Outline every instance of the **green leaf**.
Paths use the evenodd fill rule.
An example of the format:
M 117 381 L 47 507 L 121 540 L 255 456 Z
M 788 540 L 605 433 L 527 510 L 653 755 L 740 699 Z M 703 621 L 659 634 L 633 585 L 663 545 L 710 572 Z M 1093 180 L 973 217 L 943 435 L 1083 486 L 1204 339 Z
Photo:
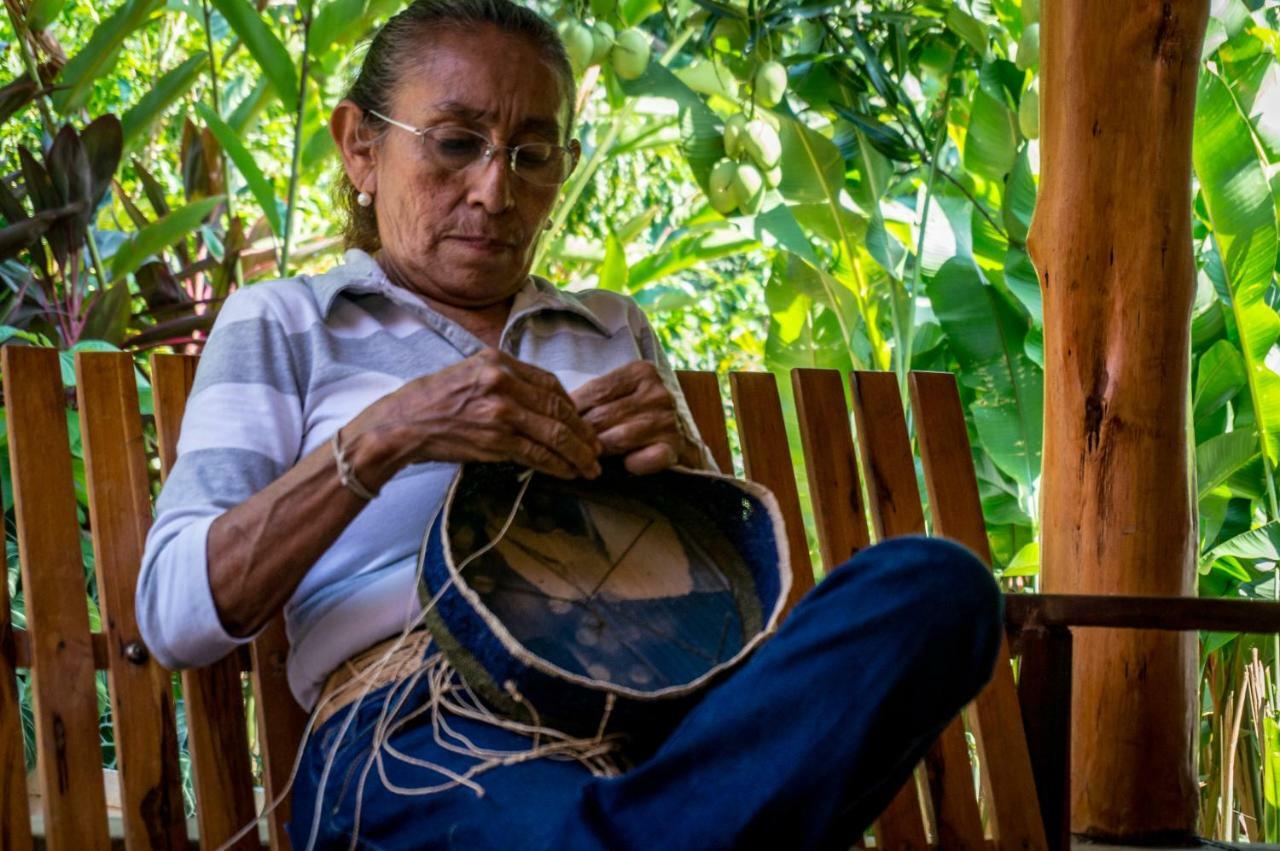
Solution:
M 1235 557 L 1244 559 L 1273 561 L 1280 560 L 1280 521 L 1272 521 L 1258 528 L 1239 534 L 1216 546 L 1203 556 L 1202 563 L 1211 563 L 1224 557 Z
M 640 78 L 619 82 L 621 91 L 630 96 L 650 96 L 670 99 L 676 102 L 680 109 L 682 149 L 695 178 L 705 194 L 709 189 L 709 176 L 714 166 L 724 155 L 720 120 L 700 96 L 658 61 L 650 61 Z
M 1280 246 L 1280 225 L 1277 221 L 1276 202 L 1267 178 L 1266 166 L 1249 122 L 1226 83 L 1208 69 L 1201 74 L 1194 127 L 1193 160 L 1230 293 L 1230 304 L 1236 323 L 1257 429 L 1269 461 L 1274 465 L 1277 460 L 1274 436 L 1280 432 L 1280 378 L 1266 366 L 1265 359 L 1280 332 L 1280 318 L 1263 298 L 1271 286 Z
M 605 245 L 605 256 L 598 273 L 598 284 L 599 288 L 615 292 L 623 292 L 626 286 L 628 274 L 627 264 L 624 247 L 614 232 L 610 231 L 606 236 Z
M 1193 420 L 1198 421 L 1217 410 L 1235 396 L 1246 383 L 1247 378 L 1243 359 L 1238 350 L 1227 340 L 1219 340 L 1202 354 L 1198 362 L 1193 409 Z
M 188 204 L 175 210 L 133 234 L 118 247 L 111 261 L 111 278 L 118 279 L 131 272 L 150 256 L 183 238 L 198 228 L 200 224 L 223 200 L 223 196 L 212 196 Z
M 59 88 L 51 96 L 51 102 L 60 113 L 68 114 L 85 106 L 96 82 L 106 76 L 114 66 L 124 40 L 147 22 L 153 12 L 163 4 L 163 0 L 126 0 L 112 14 L 95 27 L 87 43 L 62 69 L 56 81 Z
M 638 291 L 650 284 L 676 273 L 721 258 L 745 252 L 758 247 L 759 243 L 754 239 L 745 236 L 735 228 L 721 224 L 711 229 L 685 231 L 667 240 L 655 251 L 637 259 L 628 271 L 627 290 L 633 292 Z
M 840 209 L 839 194 L 844 185 L 844 160 L 838 147 L 830 140 L 795 119 L 783 119 L 779 133 L 782 145 L 781 165 L 783 177 L 778 190 L 784 199 L 794 202 L 817 202 L 825 204 L 834 213 Z
M 148 92 L 120 117 L 126 151 L 143 138 L 146 132 L 162 113 L 186 93 L 193 85 L 205 67 L 208 53 L 200 50 L 182 63 L 164 74 Z
M 909 162 L 916 159 L 916 153 L 899 131 L 891 126 L 876 119 L 862 114 L 853 109 L 833 104 L 834 111 L 860 129 L 868 143 L 878 151 L 891 160 Z
M 986 283 L 979 269 L 970 261 L 958 258 L 948 261 L 926 285 L 929 298 L 960 365 L 962 382 L 975 393 L 971 413 L 980 441 L 1000 469 L 1024 487 L 1030 488 L 1040 471 L 1043 407 L 1043 371 L 1025 355 L 1024 345 L 1027 329 L 1023 319 L 995 288 Z
M 1280 809 L 1280 726 L 1271 715 L 1266 714 L 1263 721 L 1265 747 L 1262 755 L 1263 787 L 1264 796 L 1271 814 Z
M 283 233 L 282 221 L 273 186 L 263 173 L 237 134 L 228 126 L 205 103 L 198 103 L 195 108 L 208 127 L 242 175 L 263 212 L 273 232 L 277 237 L 281 237 Z
M 261 68 L 284 105 L 290 111 L 296 110 L 298 101 L 298 83 L 296 71 L 286 48 L 248 0 L 211 0 L 213 4 L 223 16 Z
M 1028 149 L 1025 145 L 1018 154 L 1015 163 L 1004 190 L 1002 214 L 1006 230 L 1012 239 L 1025 244 L 1036 202 L 1037 188 L 1031 168 Z
M 33 30 L 44 30 L 58 17 L 65 6 L 67 0 L 33 0 L 27 10 L 26 20 L 29 27 Z
M 988 180 L 1003 182 L 1013 169 L 1017 154 L 1017 119 L 1007 105 L 994 97 L 984 88 L 975 89 L 968 126 L 965 138 L 963 162 L 967 170 Z
M 1032 541 L 1022 547 L 1000 574 L 1003 578 L 1035 576 L 1040 573 L 1040 552 L 1038 542 Z
M 988 48 L 986 27 L 978 20 L 964 11 L 957 4 L 949 4 L 946 16 L 946 26 L 964 40 L 980 57 L 985 56 Z
M 1257 435 L 1251 430 L 1237 430 L 1211 437 L 1196 447 L 1197 499 L 1202 499 L 1258 456 L 1259 450 Z
M 346 42 L 358 36 L 360 30 L 352 25 L 364 12 L 365 0 L 330 0 L 316 14 L 311 25 L 308 41 L 308 49 L 311 56 L 319 58 L 333 45 Z

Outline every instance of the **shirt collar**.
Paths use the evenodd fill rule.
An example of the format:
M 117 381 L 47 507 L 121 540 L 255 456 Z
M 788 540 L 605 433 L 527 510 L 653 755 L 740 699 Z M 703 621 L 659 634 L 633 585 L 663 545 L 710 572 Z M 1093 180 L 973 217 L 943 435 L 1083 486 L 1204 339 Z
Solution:
M 360 249 L 348 249 L 344 255 L 344 262 L 324 274 L 312 278 L 311 283 L 322 316 L 327 318 L 338 296 L 345 293 L 377 293 L 395 302 L 434 313 L 420 296 L 391 282 L 377 262 L 372 256 Z M 531 315 L 546 311 L 568 312 L 583 318 L 604 335 L 609 335 L 609 329 L 598 316 L 574 296 L 561 290 L 545 279 L 538 276 L 530 276 L 524 287 L 516 294 L 507 324 L 509 328 L 517 321 Z

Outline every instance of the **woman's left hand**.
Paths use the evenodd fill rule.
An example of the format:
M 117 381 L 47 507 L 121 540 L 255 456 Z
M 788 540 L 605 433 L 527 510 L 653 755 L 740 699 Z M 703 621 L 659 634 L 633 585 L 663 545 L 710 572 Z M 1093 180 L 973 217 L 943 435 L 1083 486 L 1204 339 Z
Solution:
M 594 428 L 606 455 L 623 455 L 625 469 L 634 474 L 654 473 L 678 464 L 697 468 L 703 465 L 701 448 L 688 437 L 681 423 L 675 400 L 654 365 L 646 361 L 635 361 L 585 383 L 570 394 L 582 419 Z

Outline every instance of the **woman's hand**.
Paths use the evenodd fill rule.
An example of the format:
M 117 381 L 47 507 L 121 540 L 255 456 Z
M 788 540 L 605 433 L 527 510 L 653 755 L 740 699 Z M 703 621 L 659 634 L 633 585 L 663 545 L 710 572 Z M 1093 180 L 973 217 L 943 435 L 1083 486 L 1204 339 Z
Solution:
M 699 468 L 702 463 L 701 449 L 686 434 L 674 399 L 654 365 L 646 361 L 635 361 L 585 383 L 571 394 L 578 412 L 589 426 L 594 428 L 605 454 L 623 455 L 625 469 L 635 474 L 654 473 L 677 464 Z
M 560 478 L 595 477 L 601 472 L 597 459 L 603 448 L 592 427 L 583 420 L 555 375 L 490 348 L 454 365 L 412 381 L 373 404 L 343 428 L 342 439 L 359 477 L 376 489 L 404 465 L 426 461 L 512 461 Z

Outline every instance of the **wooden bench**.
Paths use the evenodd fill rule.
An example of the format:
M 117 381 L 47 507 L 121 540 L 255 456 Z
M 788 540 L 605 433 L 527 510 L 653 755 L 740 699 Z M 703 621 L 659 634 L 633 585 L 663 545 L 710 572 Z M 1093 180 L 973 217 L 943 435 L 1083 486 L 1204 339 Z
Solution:
M 85 577 L 68 434 L 68 401 L 56 351 L 5 346 L 1 361 L 27 629 L 14 629 L 7 585 L 0 582 L 0 849 L 99 849 L 121 844 L 130 849 L 191 848 L 180 785 L 173 675 L 153 661 L 141 642 L 134 614 L 134 590 L 151 513 L 151 476 L 133 359 L 121 353 L 78 353 L 74 402 L 78 410 L 102 631 L 91 633 L 85 602 Z M 875 826 L 876 845 L 896 849 L 1053 849 L 1065 847 L 1071 625 L 1093 617 L 1090 625 L 1196 629 L 1205 613 L 1196 609 L 1171 628 L 1149 600 L 1138 624 L 1076 598 L 1010 598 L 1011 634 L 1022 655 L 1020 696 L 1005 649 L 992 684 L 946 732 Z M 896 378 L 885 373 L 857 373 L 849 378 L 858 438 L 855 452 L 843 376 L 831 371 L 797 370 L 792 375 L 813 518 L 823 570 L 829 570 L 875 540 L 926 530 L 916 472 Z M 219 848 L 255 817 L 250 745 L 261 755 L 266 801 L 281 795 L 307 718 L 291 697 L 285 678 L 286 639 L 279 618 L 245 651 L 181 676 L 201 848 Z M 989 554 L 960 399 L 950 374 L 912 374 L 911 397 L 934 533 L 958 539 L 986 559 Z M 729 380 L 745 475 L 773 489 L 786 516 L 798 597 L 811 586 L 810 554 L 778 390 L 771 373 L 735 373 Z M 197 359 L 159 354 L 150 360 L 160 474 L 168 472 Z M 686 372 L 679 375 L 697 423 L 723 470 L 734 469 L 719 382 L 712 373 Z M 33 837 L 27 800 L 15 670 L 31 669 L 44 836 Z M 122 811 L 120 837 L 112 838 L 106 818 L 95 675 L 108 672 Z M 1214 623 L 1251 624 L 1280 632 L 1278 608 L 1244 603 L 1251 611 L 1219 606 Z M 266 818 L 267 842 L 272 849 L 287 848 L 288 798 Z M 260 848 L 259 833 L 253 830 L 233 847 Z M 253 713 L 246 714 L 244 677 L 250 681 Z

